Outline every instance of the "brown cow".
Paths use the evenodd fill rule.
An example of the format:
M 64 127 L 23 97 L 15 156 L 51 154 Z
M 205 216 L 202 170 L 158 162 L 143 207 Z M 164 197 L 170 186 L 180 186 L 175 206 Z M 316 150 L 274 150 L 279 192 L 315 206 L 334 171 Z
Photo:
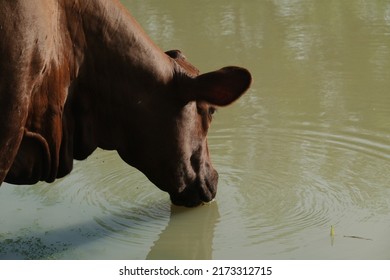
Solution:
M 195 206 L 212 200 L 216 194 L 218 175 L 211 165 L 206 136 L 215 107 L 228 105 L 241 96 L 250 86 L 251 76 L 247 70 L 237 67 L 226 67 L 216 71 L 200 75 L 179 51 L 163 52 L 153 43 L 129 13 L 118 1 L 96 0 L 92 1 L 70 0 L 1 0 L 0 6 L 0 184 L 4 181 L 15 184 L 33 184 L 39 181 L 51 182 L 69 173 L 72 169 L 73 159 L 81 160 L 86 158 L 98 147 L 109 150 L 116 150 L 124 161 L 140 170 L 159 188 L 168 192 L 174 205 Z

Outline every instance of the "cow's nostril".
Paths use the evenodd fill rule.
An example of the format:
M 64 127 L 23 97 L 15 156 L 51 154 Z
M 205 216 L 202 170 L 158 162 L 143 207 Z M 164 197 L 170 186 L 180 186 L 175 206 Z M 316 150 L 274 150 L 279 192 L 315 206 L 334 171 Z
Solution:
M 199 173 L 201 164 L 201 148 L 200 148 L 197 150 L 191 155 L 190 160 L 191 165 L 193 169 L 196 173 Z

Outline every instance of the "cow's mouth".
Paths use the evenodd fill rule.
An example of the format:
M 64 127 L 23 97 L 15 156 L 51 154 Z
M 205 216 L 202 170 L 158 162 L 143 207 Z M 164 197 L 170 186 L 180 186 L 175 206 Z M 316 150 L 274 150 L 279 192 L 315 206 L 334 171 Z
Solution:
M 208 203 L 214 200 L 215 196 L 206 196 L 208 197 L 202 196 L 202 197 L 198 195 L 196 196 L 190 196 L 174 195 L 170 195 L 171 202 L 175 205 L 177 206 L 194 207 L 207 203 Z
M 198 206 L 202 204 L 208 203 L 214 200 L 216 195 L 218 177 L 217 172 L 215 176 L 212 181 L 207 180 L 201 184 L 199 182 L 186 188 L 182 192 L 176 193 L 170 193 L 171 202 L 175 205 L 180 206 L 190 207 L 194 207 Z

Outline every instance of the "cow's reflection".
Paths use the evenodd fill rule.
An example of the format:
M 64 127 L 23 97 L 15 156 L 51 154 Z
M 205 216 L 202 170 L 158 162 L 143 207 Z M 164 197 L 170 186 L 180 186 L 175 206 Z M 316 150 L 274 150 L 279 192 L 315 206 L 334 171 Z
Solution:
M 171 207 L 171 215 L 170 220 L 166 228 L 162 232 L 147 256 L 147 259 L 212 259 L 213 239 L 215 226 L 219 219 L 219 215 L 218 206 L 216 202 L 211 203 L 197 208 L 191 209 L 174 206 Z

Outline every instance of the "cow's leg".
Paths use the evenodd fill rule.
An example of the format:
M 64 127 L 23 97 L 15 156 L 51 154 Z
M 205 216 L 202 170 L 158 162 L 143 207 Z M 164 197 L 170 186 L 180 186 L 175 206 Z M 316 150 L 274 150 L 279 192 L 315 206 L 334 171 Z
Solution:
M 0 184 L 3 182 L 8 172 L 12 165 L 14 159 L 18 150 L 21 140 L 23 136 L 23 131 L 16 129 L 5 131 L 4 129 L 0 129 L 1 133 L 0 146 Z
M 40 134 L 28 131 L 26 128 L 17 154 L 12 166 L 7 175 L 5 181 L 14 184 L 34 184 L 39 181 L 47 178 L 50 170 L 50 150 L 47 142 Z
M 19 93 L 22 91 L 15 90 L 17 87 L 8 86 L 4 81 L 0 79 L 0 155 L 0 184 L 3 182 L 12 165 L 19 148 L 21 142 L 24 134 L 24 127 L 27 116 L 28 106 L 29 101 L 27 97 L 24 93 Z
M 43 38 L 48 38 L 45 27 L 51 26 L 51 22 L 45 18 L 42 18 L 42 11 L 50 13 L 51 9 L 41 9 L 42 4 L 31 4 L 30 1 L 0 1 L 0 117 L 0 184 L 5 180 L 13 165 L 22 143 L 27 140 L 21 140 L 28 134 L 25 130 L 26 125 L 31 103 L 32 94 L 32 90 L 41 76 L 43 65 L 41 53 L 42 48 L 44 42 Z

